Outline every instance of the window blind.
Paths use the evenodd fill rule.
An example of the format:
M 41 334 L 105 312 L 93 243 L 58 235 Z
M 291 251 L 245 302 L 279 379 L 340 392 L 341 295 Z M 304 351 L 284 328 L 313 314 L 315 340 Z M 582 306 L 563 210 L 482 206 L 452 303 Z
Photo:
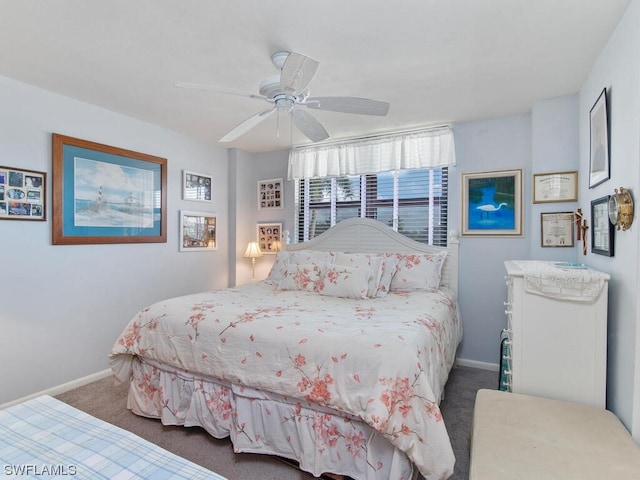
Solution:
M 308 241 L 342 220 L 355 217 L 372 218 L 388 225 L 395 230 L 421 243 L 446 246 L 447 240 L 447 220 L 448 168 L 410 169 L 372 174 L 300 179 L 295 182 L 296 213 L 295 232 L 296 241 Z

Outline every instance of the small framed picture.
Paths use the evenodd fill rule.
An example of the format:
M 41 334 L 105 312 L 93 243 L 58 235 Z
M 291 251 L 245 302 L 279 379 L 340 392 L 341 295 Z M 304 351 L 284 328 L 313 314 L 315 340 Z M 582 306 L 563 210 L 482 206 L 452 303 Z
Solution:
M 462 236 L 487 236 L 500 237 L 519 236 L 523 235 L 522 218 L 522 169 L 504 170 L 467 173 L 462 173 Z
M 578 171 L 569 171 L 567 172 L 541 173 L 533 175 L 533 203 L 543 203 L 564 202 L 577 201 L 578 195 Z
M 12 167 L 0 166 L 0 220 L 31 220 L 42 221 L 46 220 L 46 173 Z
M 541 213 L 541 247 L 574 247 L 574 216 L 573 212 L 548 212 L 546 213 Z
M 609 196 L 604 196 L 591 202 L 591 252 L 597 254 L 612 257 L 614 254 L 614 236 L 615 228 L 609 219 L 608 208 Z
M 284 200 L 283 195 L 283 178 L 276 178 L 278 179 L 261 180 L 257 182 L 258 210 L 270 209 L 282 209 Z
M 180 251 L 208 251 L 217 249 L 216 230 L 216 218 L 215 214 L 203 212 L 180 211 Z
M 260 249 L 263 254 L 274 254 L 281 251 L 282 235 L 282 223 L 271 223 L 267 224 L 257 224 L 257 239 Z
M 589 179 L 589 188 L 592 188 L 609 179 L 610 175 L 609 140 L 608 110 L 606 88 L 604 88 L 590 111 L 590 156 Z
M 190 172 L 185 170 L 183 173 L 183 200 L 210 202 L 212 201 L 212 176 L 200 173 Z

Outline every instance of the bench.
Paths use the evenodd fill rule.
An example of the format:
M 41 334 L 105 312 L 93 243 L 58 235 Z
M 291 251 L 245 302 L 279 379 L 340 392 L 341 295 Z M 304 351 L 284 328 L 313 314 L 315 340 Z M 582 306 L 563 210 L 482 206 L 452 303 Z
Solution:
M 640 448 L 620 421 L 613 413 L 604 409 L 568 402 L 494 390 L 480 389 L 476 397 L 472 430 L 470 468 L 469 480 L 563 480 L 640 479 Z

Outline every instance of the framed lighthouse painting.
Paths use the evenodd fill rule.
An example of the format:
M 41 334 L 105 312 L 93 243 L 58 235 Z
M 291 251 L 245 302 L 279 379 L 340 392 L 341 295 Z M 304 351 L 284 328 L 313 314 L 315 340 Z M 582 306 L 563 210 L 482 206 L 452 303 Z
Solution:
M 53 134 L 52 203 L 53 216 L 52 223 L 52 241 L 53 245 L 76 244 L 143 243 L 165 243 L 167 236 L 167 160 L 163 158 L 57 134 Z
M 522 169 L 462 173 L 462 235 L 467 236 L 505 237 L 522 236 L 523 232 L 522 221 Z

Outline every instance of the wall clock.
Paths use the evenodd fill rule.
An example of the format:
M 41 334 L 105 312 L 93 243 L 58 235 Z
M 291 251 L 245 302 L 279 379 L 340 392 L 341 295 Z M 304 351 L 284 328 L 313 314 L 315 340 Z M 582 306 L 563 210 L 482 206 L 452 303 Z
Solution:
M 614 194 L 609 197 L 608 208 L 609 219 L 612 224 L 616 226 L 617 230 L 627 230 L 631 225 L 633 221 L 633 199 L 630 193 L 627 189 L 621 187 L 619 190 L 615 189 Z

